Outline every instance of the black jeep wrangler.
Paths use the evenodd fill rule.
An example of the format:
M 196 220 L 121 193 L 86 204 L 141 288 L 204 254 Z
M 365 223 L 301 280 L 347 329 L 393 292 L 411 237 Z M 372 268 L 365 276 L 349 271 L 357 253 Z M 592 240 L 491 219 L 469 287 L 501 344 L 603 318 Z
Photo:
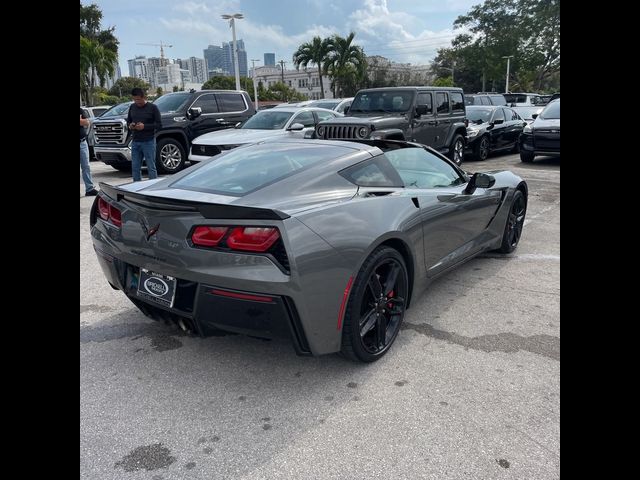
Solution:
M 233 127 L 239 122 L 244 122 L 255 113 L 255 108 L 248 94 L 244 91 L 226 90 L 203 90 L 197 91 L 168 93 L 155 100 L 154 104 L 158 106 L 162 119 L 162 126 L 156 133 L 156 162 L 159 173 L 174 173 L 184 168 L 192 140 L 199 136 L 212 131 Z M 122 104 L 121 114 L 96 119 L 94 123 L 95 139 L 95 157 L 119 170 L 131 170 L 131 136 L 126 123 L 128 109 L 127 104 Z
M 349 109 L 344 112 L 346 116 L 320 122 L 316 128 L 316 137 L 323 139 L 397 139 L 417 142 L 434 148 L 444 153 L 459 166 L 462 162 L 465 147 L 466 129 L 466 114 L 464 96 L 462 88 L 424 86 L 426 87 L 395 87 L 368 89 L 358 91 Z

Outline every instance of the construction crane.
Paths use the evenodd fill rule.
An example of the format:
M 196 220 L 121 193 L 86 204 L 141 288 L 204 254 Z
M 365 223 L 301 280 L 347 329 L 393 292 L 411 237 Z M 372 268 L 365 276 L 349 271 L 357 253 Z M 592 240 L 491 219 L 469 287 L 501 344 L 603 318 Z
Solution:
M 161 58 L 164 59 L 164 47 L 168 47 L 169 48 L 173 46 L 174 45 L 164 44 L 161 42 L 157 44 L 155 43 L 137 43 L 137 45 L 143 45 L 160 47 L 160 50 Z

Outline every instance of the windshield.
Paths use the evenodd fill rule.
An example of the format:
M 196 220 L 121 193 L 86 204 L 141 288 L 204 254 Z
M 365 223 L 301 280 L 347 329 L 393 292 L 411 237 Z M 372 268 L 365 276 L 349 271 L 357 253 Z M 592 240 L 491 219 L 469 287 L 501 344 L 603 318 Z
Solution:
M 545 119 L 560 119 L 560 101 L 555 101 L 548 104 L 540 114 L 540 118 Z
M 161 114 L 164 113 L 172 113 L 178 111 L 188 100 L 192 94 L 184 92 L 186 93 L 180 93 L 168 94 L 164 95 L 157 99 L 153 102 L 158 108 Z
M 128 111 L 129 107 L 133 102 L 127 102 L 115 106 L 108 110 L 100 116 L 101 119 L 111 117 L 126 115 Z
M 389 91 L 365 91 L 356 95 L 349 110 L 350 113 L 359 112 L 407 112 L 412 107 L 415 91 L 403 91 L 391 90 Z
M 520 116 L 526 120 L 533 120 L 533 114 L 538 114 L 542 111 L 542 107 L 513 107 L 512 109 L 517 112 Z
M 468 108 L 466 111 L 467 117 L 469 121 L 475 123 L 479 124 L 481 123 L 488 122 L 492 114 L 493 110 L 488 108 Z
M 232 150 L 228 153 L 217 156 L 211 161 L 198 168 L 172 184 L 170 187 L 236 196 L 242 196 L 297 172 L 316 163 L 337 158 L 352 152 L 352 150 L 343 147 L 328 144 L 292 144 L 257 144 Z
M 320 102 L 313 102 L 308 105 L 310 107 L 315 107 L 329 109 L 331 110 L 335 108 L 340 102 L 341 101 L 324 101 Z
M 288 112 L 281 112 L 276 110 L 260 111 L 250 118 L 247 122 L 242 125 L 241 129 L 258 129 L 271 130 L 282 129 L 294 113 Z

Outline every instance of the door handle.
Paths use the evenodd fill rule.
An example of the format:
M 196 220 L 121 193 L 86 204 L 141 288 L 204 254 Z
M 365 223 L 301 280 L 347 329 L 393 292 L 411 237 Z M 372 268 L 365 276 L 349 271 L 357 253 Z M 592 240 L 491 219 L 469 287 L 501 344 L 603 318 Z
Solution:
M 224 118 L 221 118 L 214 120 L 219 123 L 225 122 L 225 119 Z
M 438 125 L 438 121 L 428 121 L 430 122 L 426 122 L 430 125 Z

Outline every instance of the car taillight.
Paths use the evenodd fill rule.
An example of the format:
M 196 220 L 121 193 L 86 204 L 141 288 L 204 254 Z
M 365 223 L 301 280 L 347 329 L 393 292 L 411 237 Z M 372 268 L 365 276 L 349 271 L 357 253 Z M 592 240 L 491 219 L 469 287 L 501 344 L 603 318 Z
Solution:
M 101 219 L 110 223 L 117 227 L 121 227 L 122 223 L 121 216 L 121 211 L 117 208 L 109 203 L 100 196 L 98 199 L 98 209 L 99 215 Z
M 109 218 L 109 204 L 101 197 L 99 197 L 98 202 L 98 206 L 99 214 L 101 219 L 107 221 Z
M 110 205 L 109 210 L 109 212 L 111 223 L 118 227 L 121 227 L 122 223 L 121 216 L 121 211 L 112 205 Z
M 266 252 L 280 237 L 278 229 L 274 227 L 234 227 L 226 241 L 227 245 L 232 249 L 256 252 Z
M 197 226 L 194 230 L 191 236 L 191 239 L 194 245 L 208 247 L 216 247 L 229 228 L 225 227 Z

